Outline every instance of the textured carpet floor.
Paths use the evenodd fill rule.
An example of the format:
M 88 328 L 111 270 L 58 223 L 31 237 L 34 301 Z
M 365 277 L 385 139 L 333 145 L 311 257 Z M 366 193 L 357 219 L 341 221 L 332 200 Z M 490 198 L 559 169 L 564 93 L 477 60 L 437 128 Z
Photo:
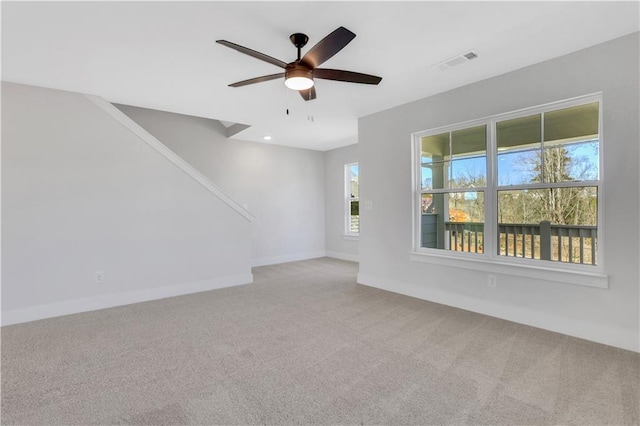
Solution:
M 343 424 L 604 425 L 639 424 L 640 358 L 638 354 L 355 284 L 356 264 L 326 258 L 254 269 L 255 284 L 11 326 L 2 328 L 2 424 Z

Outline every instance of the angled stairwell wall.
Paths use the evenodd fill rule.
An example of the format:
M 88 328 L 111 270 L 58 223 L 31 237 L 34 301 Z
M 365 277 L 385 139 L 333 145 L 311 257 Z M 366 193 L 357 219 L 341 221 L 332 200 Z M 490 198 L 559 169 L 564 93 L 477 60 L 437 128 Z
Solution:
M 189 293 L 251 282 L 251 215 L 190 166 L 104 100 L 80 94 L 2 82 L 2 325 Z M 103 275 L 104 282 L 97 283 L 97 275 Z
M 137 107 L 116 104 L 115 106 L 231 196 L 251 211 L 256 217 L 252 224 L 252 265 L 258 266 L 325 256 L 325 160 L 323 152 L 318 151 L 231 139 L 227 135 L 228 130 L 217 120 L 179 114 Z

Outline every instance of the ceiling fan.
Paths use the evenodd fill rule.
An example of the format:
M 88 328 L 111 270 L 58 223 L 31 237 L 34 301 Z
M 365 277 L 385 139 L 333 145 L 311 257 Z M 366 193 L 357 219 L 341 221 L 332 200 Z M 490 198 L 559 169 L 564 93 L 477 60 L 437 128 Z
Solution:
M 231 87 L 238 87 L 276 79 L 284 77 L 286 86 L 299 92 L 305 101 L 316 99 L 316 91 L 314 85 L 314 78 L 375 85 L 379 84 L 382 78 L 376 76 L 349 71 L 323 68 L 317 67 L 332 57 L 347 45 L 357 35 L 343 27 L 339 27 L 311 48 L 305 55 L 301 57 L 301 50 L 307 43 L 309 39 L 307 35 L 300 33 L 291 34 L 290 40 L 297 49 L 297 60 L 287 63 L 267 55 L 237 44 L 224 40 L 217 40 L 218 43 L 253 57 L 277 66 L 284 69 L 284 72 L 254 78 L 237 82 L 229 85 Z

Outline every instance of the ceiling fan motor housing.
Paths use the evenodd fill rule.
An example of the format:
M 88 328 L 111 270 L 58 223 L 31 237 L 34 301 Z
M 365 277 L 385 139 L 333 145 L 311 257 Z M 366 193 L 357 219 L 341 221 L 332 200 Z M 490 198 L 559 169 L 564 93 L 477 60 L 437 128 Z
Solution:
M 313 71 L 309 68 L 302 64 L 297 62 L 295 62 L 287 65 L 285 69 L 285 79 L 297 77 L 307 78 L 313 80 Z

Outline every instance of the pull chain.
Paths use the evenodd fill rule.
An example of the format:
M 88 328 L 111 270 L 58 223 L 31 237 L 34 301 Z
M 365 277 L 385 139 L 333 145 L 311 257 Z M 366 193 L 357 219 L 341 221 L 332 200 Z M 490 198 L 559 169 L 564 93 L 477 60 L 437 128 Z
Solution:
M 289 89 L 285 87 L 286 95 L 286 115 L 289 116 L 289 100 L 290 102 L 289 95 L 290 90 Z

